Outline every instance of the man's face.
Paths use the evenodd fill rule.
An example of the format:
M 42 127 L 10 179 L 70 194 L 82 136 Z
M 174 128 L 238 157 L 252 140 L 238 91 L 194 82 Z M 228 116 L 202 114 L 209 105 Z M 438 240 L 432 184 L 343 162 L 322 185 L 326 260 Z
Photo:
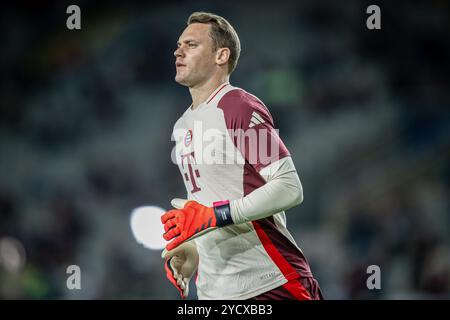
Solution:
M 177 44 L 178 46 L 174 53 L 176 60 L 176 72 L 175 81 L 182 85 L 193 87 L 208 81 L 213 74 L 216 68 L 215 57 L 215 52 L 213 52 L 213 42 L 209 34 L 210 24 L 193 23 L 186 28 L 180 37 Z

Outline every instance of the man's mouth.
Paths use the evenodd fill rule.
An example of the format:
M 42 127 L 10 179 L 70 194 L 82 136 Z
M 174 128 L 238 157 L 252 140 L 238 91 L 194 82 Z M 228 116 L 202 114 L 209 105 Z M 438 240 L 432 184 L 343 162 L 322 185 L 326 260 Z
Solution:
M 181 67 L 185 67 L 186 65 L 183 64 L 178 62 L 177 61 L 176 66 L 177 68 Z

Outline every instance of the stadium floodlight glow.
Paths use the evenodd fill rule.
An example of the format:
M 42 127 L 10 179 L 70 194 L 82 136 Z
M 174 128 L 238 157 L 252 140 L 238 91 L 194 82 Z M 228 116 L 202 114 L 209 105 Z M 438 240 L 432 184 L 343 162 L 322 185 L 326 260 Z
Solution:
M 164 228 L 161 222 L 161 215 L 163 215 L 166 210 L 156 206 L 143 206 L 134 209 L 131 214 L 130 221 L 132 232 L 137 242 L 141 244 L 148 249 L 157 250 L 163 249 L 165 247 L 166 243 L 162 236 L 164 232 Z
M 26 259 L 26 254 L 25 249 L 20 241 L 14 238 L 10 237 L 4 237 L 0 239 L 0 267 L 4 266 L 3 267 L 7 270 L 11 272 L 15 272 L 21 269 L 25 265 Z

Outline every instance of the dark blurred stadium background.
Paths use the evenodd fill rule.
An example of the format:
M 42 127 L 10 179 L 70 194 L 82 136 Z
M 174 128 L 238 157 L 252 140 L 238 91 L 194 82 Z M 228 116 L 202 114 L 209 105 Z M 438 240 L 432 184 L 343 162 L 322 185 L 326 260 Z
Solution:
M 231 82 L 257 95 L 268 105 L 296 164 L 305 191 L 305 203 L 287 212 L 288 227 L 306 254 L 327 299 L 407 299 L 450 298 L 450 183 L 449 1 L 310 1 L 253 2 L 171 1 L 147 4 L 124 1 L 18 1 L 13 5 L 2 4 L 0 39 L 0 299 L 178 299 L 178 293 L 166 279 L 159 251 L 146 250 L 133 239 L 129 223 L 130 212 L 134 207 L 150 204 L 168 208 L 172 198 L 186 194 L 177 167 L 170 161 L 172 125 L 190 103 L 188 91 L 174 82 L 173 49 L 191 11 L 210 11 L 225 16 L 236 28 L 242 41 L 242 55 Z M 82 30 L 66 30 L 67 5 L 78 4 L 82 12 Z M 366 9 L 369 4 L 380 5 L 382 30 L 371 31 L 366 28 Z M 381 266 L 382 290 L 366 289 L 366 267 L 372 264 Z M 82 290 L 66 289 L 66 267 L 73 264 L 80 265 Z

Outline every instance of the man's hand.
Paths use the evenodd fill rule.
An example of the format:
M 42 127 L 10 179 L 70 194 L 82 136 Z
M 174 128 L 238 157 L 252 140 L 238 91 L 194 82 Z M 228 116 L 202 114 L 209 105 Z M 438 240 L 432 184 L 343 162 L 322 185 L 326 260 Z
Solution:
M 165 261 L 165 265 L 166 275 L 169 280 L 179 291 L 182 298 L 185 299 L 189 293 L 189 283 L 198 266 L 199 258 L 195 245 L 191 243 L 185 243 L 170 251 L 164 250 L 162 257 Z
M 229 201 L 215 202 L 213 207 L 207 207 L 195 201 L 191 201 L 180 199 L 174 199 L 170 202 L 176 209 L 169 211 L 162 215 L 161 220 L 164 225 L 165 232 L 162 237 L 167 241 L 174 240 L 167 244 L 166 249 L 170 251 L 175 248 L 183 242 L 197 237 L 218 227 L 221 227 L 233 223 L 229 207 Z

